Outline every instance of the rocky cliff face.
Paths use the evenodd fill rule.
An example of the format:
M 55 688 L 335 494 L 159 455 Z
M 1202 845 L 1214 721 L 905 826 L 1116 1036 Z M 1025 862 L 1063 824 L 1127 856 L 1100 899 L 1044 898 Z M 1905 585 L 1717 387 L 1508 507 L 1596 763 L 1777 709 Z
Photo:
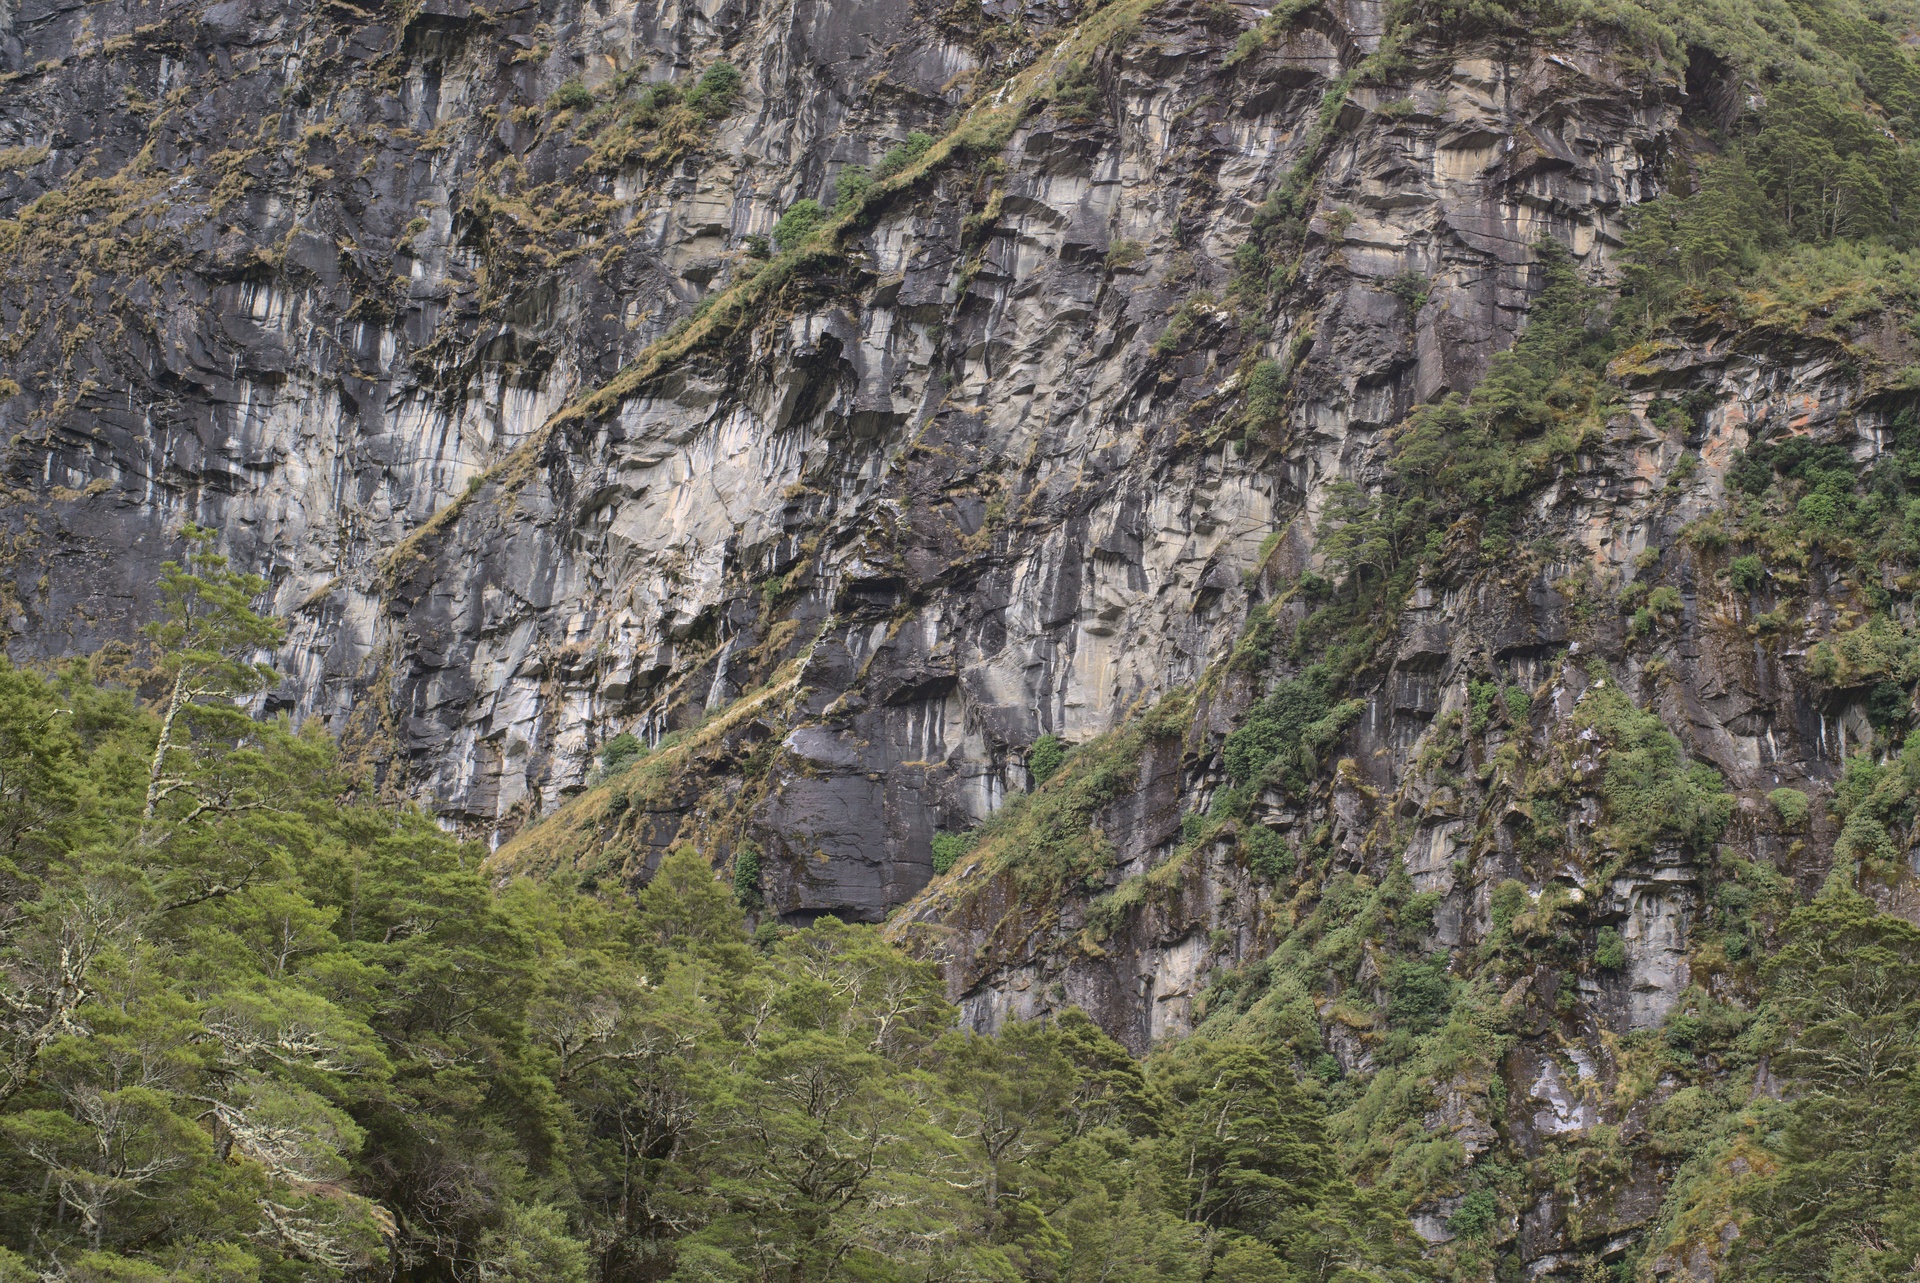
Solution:
M 1205 988 L 1286 939 L 1316 888 L 1249 867 L 1251 825 L 1381 884 L 1399 867 L 1431 905 L 1430 948 L 1460 952 L 1484 938 L 1511 881 L 1551 931 L 1618 932 L 1620 966 L 1528 977 L 1547 1000 L 1499 1071 L 1517 1149 L 1641 1125 L 1619 1096 L 1618 1037 L 1662 1024 L 1691 989 L 1737 984 L 1700 960 L 1715 908 L 1698 849 L 1611 845 L 1600 803 L 1610 699 L 1653 712 L 1738 800 L 1721 842 L 1810 885 L 1824 874 L 1833 837 L 1819 809 L 1796 831 L 1764 799 L 1781 786 L 1820 796 L 1871 729 L 1860 701 L 1807 679 L 1803 641 L 1852 623 L 1858 606 L 1817 558 L 1797 592 L 1793 628 L 1760 630 L 1697 531 L 1723 506 L 1728 466 L 1763 427 L 1877 454 L 1893 414 L 1882 373 L 1911 361 L 1911 334 L 1790 333 L 1715 323 L 1615 363 L 1619 399 L 1601 434 L 1530 500 L 1511 555 L 1413 590 L 1345 697 L 1363 701 L 1317 758 L 1312 788 L 1270 790 L 1224 826 L 1196 825 L 1227 780 L 1220 744 L 1255 701 L 1313 657 L 1235 662 L 1252 631 L 1285 635 L 1309 616 L 1315 535 L 1345 482 L 1377 487 L 1410 410 L 1474 388 L 1545 283 L 1541 243 L 1561 244 L 1581 279 L 1611 283 L 1629 209 L 1666 189 L 1739 91 L 1707 69 L 1655 71 L 1622 36 L 1582 28 L 1545 40 L 1390 33 L 1382 4 L 1336 0 L 1271 14 L 1238 4 L 699 3 L 428 0 L 369 11 L 340 0 L 59 6 L 22 0 L 0 10 L 0 299 L 10 650 L 20 660 L 86 651 L 132 635 L 185 520 L 211 525 L 293 624 L 274 706 L 327 721 L 396 790 L 498 844 L 510 865 L 639 878 L 672 841 L 694 837 L 724 866 L 753 849 L 769 913 L 884 918 L 943 960 L 973 1022 L 1082 1004 L 1135 1048 L 1192 1026 Z M 1028 751 L 1052 733 L 1107 774 L 1063 816 L 1098 858 L 1043 894 L 977 851 L 934 880 L 934 835 L 969 832 L 1029 788 Z M 1666 1167 L 1641 1155 L 1595 1209 L 1549 1190 L 1514 1230 L 1535 1273 L 1646 1225 Z M 1538 859 L 1515 763 L 1550 765 L 1571 804 L 1553 860 Z M 1429 1123 L 1475 1153 L 1491 1141 L 1485 1082 L 1437 1084 Z M 1369 1072 L 1370 1040 L 1337 999 L 1379 984 L 1363 965 L 1320 1004 L 1327 1045 L 1346 1075 Z M 1279 263 L 1243 251 L 1275 192 L 1298 193 L 1299 222 Z M 769 260 L 776 221 L 799 199 L 826 201 L 828 232 Z M 620 731 L 663 746 L 615 779 L 599 779 L 595 756 Z M 1611 602 L 1637 582 L 1671 589 L 1641 636 Z M 1233 292 L 1258 267 L 1268 306 Z M 1886 902 L 1912 911 L 1910 877 Z
M 874 865 L 913 865 L 931 816 L 983 816 L 1022 774 L 1010 761 L 1042 730 L 1076 739 L 1113 726 L 1133 700 L 1194 679 L 1238 632 L 1255 554 L 1331 477 L 1364 470 L 1373 437 L 1417 401 L 1467 386 L 1524 315 L 1532 243 L 1557 233 L 1602 270 L 1611 223 L 1650 184 L 1675 109 L 1654 86 L 1619 92 L 1597 50 L 1461 51 L 1382 112 L 1365 89 L 1343 105 L 1298 300 L 1266 345 L 1305 353 L 1285 450 L 1217 441 L 1244 343 L 1214 305 L 1256 206 L 1304 154 L 1329 86 L 1378 45 L 1381 15 L 1367 6 L 1310 14 L 1256 55 L 1223 68 L 1248 13 L 1157 10 L 1125 40 L 1062 54 L 1063 14 L 951 15 L 896 8 L 686 11 L 227 9 L 180 7 L 9 17 L 10 362 L 25 386 L 6 402 L 20 546 L 12 623 L 17 654 L 58 653 L 126 635 L 182 518 L 218 525 L 235 560 L 273 580 L 275 606 L 297 620 L 281 701 L 344 730 L 379 706 L 377 755 L 444 814 L 484 831 L 509 830 L 578 787 L 599 740 L 629 726 L 660 730 L 750 685 L 771 614 L 861 666 L 883 649 L 894 676 L 853 718 L 861 776 L 909 762 L 941 763 L 952 779 L 852 805 L 849 856 Z M 947 164 L 877 216 L 829 271 L 773 300 L 751 329 L 557 429 L 549 421 L 744 271 L 781 210 L 920 129 L 935 133 L 1005 67 L 1069 56 L 1084 66 L 1081 103 L 1029 115 L 995 154 Z M 591 115 L 726 56 L 746 73 L 739 101 L 692 140 L 621 152 Z M 1433 280 L 1418 311 L 1382 286 L 1409 271 Z M 760 589 L 783 575 L 800 601 L 768 613 Z M 906 828 L 876 846 L 882 813 Z M 1198 297 L 1165 343 L 1170 311 Z

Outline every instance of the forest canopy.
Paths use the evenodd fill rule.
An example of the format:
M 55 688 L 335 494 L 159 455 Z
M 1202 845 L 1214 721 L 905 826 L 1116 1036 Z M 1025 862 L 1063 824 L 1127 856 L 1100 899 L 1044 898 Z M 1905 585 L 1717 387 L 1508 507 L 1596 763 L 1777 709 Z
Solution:
M 279 627 L 251 609 L 262 583 L 229 570 L 206 531 L 188 529 L 190 557 L 169 570 L 153 668 L 109 679 L 79 663 L 43 673 L 0 664 L 0 970 L 0 1278 L 107 1281 L 378 1278 L 467 1280 L 1228 1279 L 1391 1277 L 1413 1269 L 1405 1227 L 1347 1180 L 1321 1126 L 1323 1111 L 1286 1056 L 1245 1040 L 1194 1038 L 1141 1064 L 1079 1013 L 982 1037 L 960 1030 L 935 972 L 862 927 L 826 919 L 800 930 L 749 926 L 731 886 L 689 845 L 668 852 L 642 890 L 595 894 L 564 879 L 488 881 L 481 849 L 447 834 L 416 809 L 379 803 L 319 727 L 245 714 Z
M 245 715 L 278 626 L 251 609 L 261 583 L 228 570 L 205 532 L 189 528 L 189 560 L 169 568 L 157 666 L 109 679 L 76 663 L 45 673 L 0 664 L 0 969 L 0 1279 L 147 1280 L 816 1280 L 1255 1281 L 1413 1279 L 1436 1273 L 1411 1231 L 1410 1207 L 1455 1179 L 1414 1112 L 1423 1076 L 1499 1055 L 1506 1018 L 1486 980 L 1528 939 L 1517 916 L 1487 940 L 1481 977 L 1463 982 L 1418 959 L 1392 965 L 1386 1013 L 1393 1035 L 1371 1084 L 1342 1074 L 1304 996 L 1351 936 L 1416 921 L 1403 881 L 1336 890 L 1256 975 L 1222 977 L 1199 1031 L 1137 1060 L 1078 1010 L 982 1036 L 959 1028 L 935 971 L 858 924 L 749 927 L 739 896 L 690 844 L 668 851 L 639 892 L 486 876 L 482 855 L 412 808 L 379 803 L 319 728 Z M 1678 1181 L 1662 1232 L 1731 1203 L 1747 1228 L 1739 1252 L 1757 1277 L 1895 1277 L 1920 1244 L 1910 1199 L 1920 1141 L 1920 931 L 1876 911 L 1840 879 L 1789 921 L 1756 1014 L 1667 1031 L 1673 1073 L 1710 1054 L 1733 1068 L 1770 1055 L 1782 1092 L 1699 1120 L 1697 1161 Z M 1498 1218 L 1497 1186 L 1474 1186 L 1452 1224 L 1467 1249 Z M 1729 1182 L 1724 1163 L 1759 1151 L 1768 1157 Z

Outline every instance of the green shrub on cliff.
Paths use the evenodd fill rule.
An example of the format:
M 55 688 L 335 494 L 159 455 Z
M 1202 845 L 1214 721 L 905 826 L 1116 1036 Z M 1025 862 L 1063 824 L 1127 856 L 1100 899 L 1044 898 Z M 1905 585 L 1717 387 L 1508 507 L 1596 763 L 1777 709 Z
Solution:
M 1806 794 L 1799 790 L 1785 787 L 1772 790 L 1768 795 L 1768 799 L 1785 826 L 1791 829 L 1797 829 L 1805 823 L 1810 813 L 1810 803 Z
M 1612 393 L 1600 376 L 1610 352 L 1609 331 L 1592 323 L 1603 296 L 1582 280 L 1565 251 L 1549 241 L 1540 247 L 1543 288 L 1529 309 L 1526 325 L 1511 348 L 1492 359 L 1485 377 L 1465 400 L 1456 397 L 1418 412 L 1402 435 L 1392 466 L 1403 496 L 1425 499 L 1437 521 L 1472 512 L 1490 518 L 1541 482 L 1551 468 L 1597 436 L 1611 407 Z
M 826 221 L 826 212 L 818 201 L 808 198 L 797 201 L 786 210 L 778 221 L 772 233 L 773 240 L 782 251 L 789 251 L 795 248 Z
M 1066 745 L 1056 733 L 1048 732 L 1039 736 L 1029 750 L 1027 764 L 1029 774 L 1035 788 L 1045 782 L 1058 772 L 1066 757 Z
M 1703 763 L 1689 761 L 1681 743 L 1655 713 L 1638 708 L 1615 686 L 1610 684 L 1590 690 L 1581 700 L 1573 717 L 1577 726 L 1593 732 L 1605 750 L 1599 791 L 1604 807 L 1605 837 L 1617 851 L 1632 855 L 1648 854 L 1666 840 L 1699 852 L 1718 840 L 1731 817 L 1734 802 L 1718 772 Z
M 1280 833 L 1263 825 L 1252 825 L 1241 835 L 1240 844 L 1246 855 L 1249 869 L 1268 883 L 1278 885 L 1296 868 L 1296 856 L 1292 846 Z
M 905 170 L 932 148 L 936 140 L 929 134 L 919 131 L 912 131 L 902 143 L 888 149 L 881 159 L 874 167 L 873 176 L 876 181 L 884 181 Z
M 978 839 L 977 831 L 951 832 L 942 831 L 934 833 L 930 845 L 931 864 L 935 874 L 943 874 L 949 871 L 959 859 L 972 849 Z
M 755 847 L 749 845 L 740 847 L 735 854 L 732 882 L 736 902 L 743 908 L 750 910 L 757 909 L 762 903 L 760 883 L 762 869 L 760 855 Z
M 553 91 L 546 103 L 548 111 L 571 110 L 583 110 L 591 107 L 594 102 L 594 96 L 581 79 L 576 76 L 565 81 Z
M 730 113 L 735 102 L 743 79 L 741 73 L 729 62 L 722 60 L 714 63 L 705 70 L 696 84 L 687 93 L 684 100 L 687 107 L 711 119 L 720 119 Z
M 1227 774 L 1236 784 L 1260 787 L 1277 786 L 1297 794 L 1305 790 L 1317 765 L 1319 756 L 1364 710 L 1364 701 L 1332 701 L 1325 673 L 1318 669 L 1311 669 L 1300 678 L 1283 682 L 1251 709 L 1225 741 L 1222 752 Z
M 1626 967 L 1627 957 L 1623 940 L 1617 929 L 1606 925 L 1598 930 L 1593 958 L 1595 966 L 1605 971 L 1618 972 Z
M 631 732 L 622 732 L 610 738 L 603 746 L 600 755 L 600 771 L 603 776 L 610 776 L 617 773 L 633 762 L 638 760 L 647 753 L 647 746 Z

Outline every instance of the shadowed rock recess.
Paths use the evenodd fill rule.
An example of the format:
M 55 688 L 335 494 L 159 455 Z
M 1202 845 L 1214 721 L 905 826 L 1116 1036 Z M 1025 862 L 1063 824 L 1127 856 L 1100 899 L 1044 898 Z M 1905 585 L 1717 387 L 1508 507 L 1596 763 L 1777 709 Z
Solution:
M 493 846 L 495 868 L 637 886 L 685 840 L 737 878 L 762 921 L 867 920 L 943 967 L 966 1021 L 982 1029 L 1079 1005 L 1133 1052 L 1207 1022 L 1297 1019 L 1318 1049 L 1302 1070 L 1362 1095 L 1450 979 L 1487 990 L 1485 1052 L 1398 1074 L 1417 1131 L 1508 1160 L 1529 1193 L 1494 1231 L 1533 1277 L 1611 1258 L 1664 1225 L 1655 1273 L 1711 1277 L 1714 1235 L 1658 1219 L 1685 1153 L 1651 1119 L 1693 1080 L 1647 1059 L 1664 1029 L 1748 1002 L 1786 904 L 1846 875 L 1886 911 L 1920 921 L 1910 811 L 1864 803 L 1913 719 L 1915 563 L 1863 524 L 1914 424 L 1917 273 L 1892 241 L 1851 239 L 1841 178 L 1822 252 L 1856 254 L 1851 276 L 1769 241 L 1728 275 L 1648 253 L 1642 210 L 1708 194 L 1783 91 L 1708 11 L 1658 28 L 1642 9 L 1543 20 L 1342 0 L 1300 3 L 849 0 L 485 0 L 0 3 L 0 420 L 7 650 L 27 662 L 132 642 L 189 520 L 209 527 L 291 625 L 267 708 L 322 721 L 386 789 Z M 1435 1246 L 1477 1229 L 1458 1192 L 1419 1205 L 1414 1226 Z M 1872 86 L 1863 113 L 1912 127 Z

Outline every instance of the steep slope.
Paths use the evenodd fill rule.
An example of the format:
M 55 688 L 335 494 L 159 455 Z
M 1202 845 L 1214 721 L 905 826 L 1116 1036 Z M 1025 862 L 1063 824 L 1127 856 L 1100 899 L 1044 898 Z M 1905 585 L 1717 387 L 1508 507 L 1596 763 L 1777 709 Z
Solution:
M 1739 1101 L 1776 1089 L 1740 1037 L 1780 922 L 1836 870 L 1890 913 L 1920 918 L 1912 842 L 1915 541 L 1906 489 L 1920 472 L 1914 274 L 1901 200 L 1920 85 L 1899 12 L 1612 7 L 1576 13 L 1115 1 L 1103 6 L 434 4 L 409 8 L 106 5 L 5 11 L 0 194 L 12 653 L 43 658 L 127 640 L 184 518 L 211 525 L 295 624 L 273 705 L 325 721 L 389 789 L 500 845 L 494 868 L 640 884 L 674 843 L 692 839 L 766 918 L 874 920 L 943 966 L 976 1027 L 1082 1006 L 1134 1052 L 1202 1022 L 1284 1044 L 1325 1084 L 1356 1171 L 1401 1193 L 1448 1268 L 1576 1272 L 1636 1252 L 1649 1272 L 1712 1273 L 1732 1220 L 1659 1218 L 1670 1182 Z
M 207 18 L 187 9 L 67 22 L 12 20 L 36 41 L 13 95 L 13 363 L 30 377 L 5 412 L 22 430 L 13 472 L 38 507 L 15 581 L 22 653 L 87 647 L 124 630 L 182 512 L 217 526 L 299 620 L 283 701 L 351 731 L 446 815 L 508 828 L 578 784 L 597 741 L 627 727 L 661 730 L 749 685 L 781 656 L 748 657 L 786 619 L 810 635 L 823 617 L 850 665 L 867 663 L 876 621 L 938 596 L 887 648 L 900 673 L 855 734 L 882 751 L 858 769 L 956 757 L 943 779 L 886 804 L 916 817 L 886 843 L 823 841 L 822 849 L 865 864 L 912 864 L 930 813 L 979 818 L 1020 774 L 1013 759 L 1035 733 L 1103 731 L 1135 697 L 1193 678 L 1239 631 L 1239 584 L 1276 516 L 1329 473 L 1342 448 L 1440 390 L 1466 387 L 1523 311 L 1530 242 L 1556 227 L 1588 250 L 1638 188 L 1671 108 L 1628 101 L 1571 64 L 1471 50 L 1383 117 L 1368 90 L 1319 119 L 1329 88 L 1379 43 L 1378 13 L 1306 13 L 1269 47 L 1224 68 L 1244 18 L 1171 9 L 1070 48 L 1027 26 L 956 31 L 949 47 L 899 39 L 918 19 L 905 10 L 691 16 L 397 13 L 382 23 L 331 10 Z M 1341 247 L 1300 304 L 1340 353 L 1294 416 L 1318 443 L 1286 472 L 1209 440 L 1244 345 L 1214 305 L 1258 202 L 1337 127 Z M 832 195 L 837 171 L 943 122 L 988 64 L 1032 61 L 1047 63 L 1013 91 L 1030 113 L 1008 138 L 979 138 L 760 301 L 756 339 L 693 359 L 555 425 L 550 415 L 758 263 L 742 248 L 799 195 Z M 637 90 L 678 68 L 683 87 L 723 52 L 745 72 L 737 103 L 642 107 Z M 1569 138 L 1516 158 L 1502 140 L 1591 96 Z M 1423 319 L 1380 285 L 1408 271 L 1441 281 Z M 121 68 L 132 99 L 105 103 L 85 64 Z M 851 784 L 798 808 L 872 810 Z M 772 581 L 802 600 L 763 608 Z

